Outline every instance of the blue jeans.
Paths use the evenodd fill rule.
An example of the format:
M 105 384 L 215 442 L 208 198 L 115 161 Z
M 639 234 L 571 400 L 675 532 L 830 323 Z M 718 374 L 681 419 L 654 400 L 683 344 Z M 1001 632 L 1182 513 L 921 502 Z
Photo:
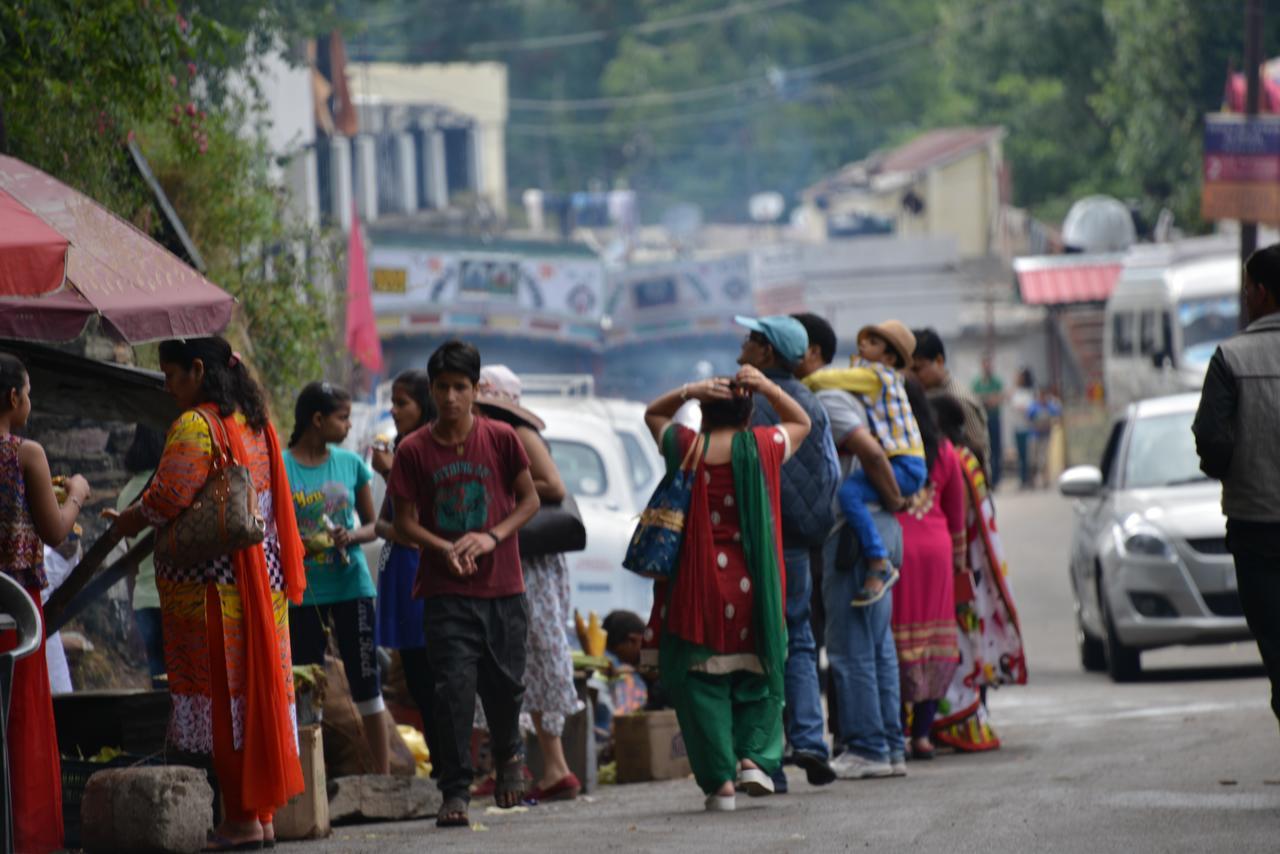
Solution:
M 167 673 L 164 655 L 161 608 L 138 608 L 134 612 L 136 623 L 143 641 L 148 662 L 149 673 L 153 688 L 163 688 L 168 684 L 162 677 Z
M 869 560 L 882 560 L 888 558 L 889 554 L 873 520 L 868 504 L 879 504 L 882 499 L 867 477 L 863 469 L 857 468 L 841 485 L 838 492 L 839 503 L 846 519 L 862 547 L 862 551 Z M 927 467 L 924 457 L 899 456 L 889 458 L 899 490 L 904 497 L 913 495 L 923 487 L 927 478 Z M 901 559 L 893 561 L 897 565 Z
M 845 527 L 828 539 L 824 551 L 823 593 L 826 606 L 826 643 L 831 675 L 831 689 L 836 695 L 836 737 L 839 745 L 868 760 L 885 761 L 905 755 L 905 747 L 900 718 L 900 692 L 897 654 L 891 628 L 892 592 L 873 605 L 855 608 L 849 604 L 866 579 L 867 563 L 850 528 Z M 887 549 L 890 561 L 901 563 L 901 530 L 891 514 L 878 512 L 870 514 Z
M 786 736 L 792 750 L 828 757 L 828 749 L 823 737 L 824 720 L 818 676 L 817 647 L 811 624 L 811 608 L 812 578 L 810 572 L 810 550 L 806 547 L 784 549 L 786 580 L 786 619 L 788 634 L 788 657 L 785 670 Z

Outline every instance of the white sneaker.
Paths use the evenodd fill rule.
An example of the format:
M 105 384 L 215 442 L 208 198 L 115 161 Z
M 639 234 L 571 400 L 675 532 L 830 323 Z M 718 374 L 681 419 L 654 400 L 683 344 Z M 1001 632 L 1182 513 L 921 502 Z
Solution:
M 776 788 L 771 778 L 761 770 L 757 768 L 742 768 L 735 787 L 738 791 L 742 791 L 752 797 L 757 797 L 774 794 Z
M 705 807 L 707 811 L 735 811 L 736 807 L 736 800 L 735 795 L 729 795 L 723 796 L 715 794 L 711 794 L 706 797 L 705 802 Z
M 867 759 L 847 750 L 831 762 L 832 767 L 836 772 L 839 779 L 851 780 L 887 777 L 893 775 L 893 769 L 888 762 Z
M 906 762 L 904 757 L 893 757 L 890 762 L 891 776 L 898 777 L 907 777 L 908 771 Z

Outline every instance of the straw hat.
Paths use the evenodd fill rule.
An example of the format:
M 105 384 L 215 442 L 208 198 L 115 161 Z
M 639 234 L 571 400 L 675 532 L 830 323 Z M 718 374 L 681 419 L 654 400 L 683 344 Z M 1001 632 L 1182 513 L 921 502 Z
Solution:
M 488 414 L 498 413 L 500 418 L 503 413 L 513 417 L 539 432 L 545 429 L 545 422 L 529 410 L 520 405 L 522 384 L 518 376 L 505 365 L 484 366 L 481 370 L 477 400 L 477 405 Z
M 876 325 L 869 325 L 862 328 L 858 333 L 857 338 L 859 342 L 866 334 L 874 334 L 885 340 L 892 349 L 899 355 L 902 360 L 904 367 L 910 367 L 916 346 L 916 338 L 906 325 L 896 320 L 888 320 Z

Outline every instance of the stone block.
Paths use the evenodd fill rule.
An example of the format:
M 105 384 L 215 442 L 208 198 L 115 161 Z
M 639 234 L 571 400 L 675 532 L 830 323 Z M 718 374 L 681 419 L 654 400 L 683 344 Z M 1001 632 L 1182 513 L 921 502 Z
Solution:
M 418 819 L 436 815 L 441 802 L 441 797 L 436 783 L 428 778 L 373 775 L 357 775 L 337 778 L 328 782 L 330 820 L 334 823 L 370 821 L 394 821 Z
M 102 770 L 88 779 L 81 804 L 82 844 L 89 852 L 197 852 L 203 850 L 212 821 L 213 792 L 203 771 L 185 766 L 160 766 Z

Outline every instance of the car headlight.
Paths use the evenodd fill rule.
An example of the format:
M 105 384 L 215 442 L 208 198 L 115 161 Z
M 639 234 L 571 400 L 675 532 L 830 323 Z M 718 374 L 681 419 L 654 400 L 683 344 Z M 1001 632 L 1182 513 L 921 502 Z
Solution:
M 1122 555 L 1128 555 L 1154 558 L 1169 559 L 1174 558 L 1174 549 L 1162 532 L 1138 515 L 1134 514 L 1117 526 L 1116 537 Z

